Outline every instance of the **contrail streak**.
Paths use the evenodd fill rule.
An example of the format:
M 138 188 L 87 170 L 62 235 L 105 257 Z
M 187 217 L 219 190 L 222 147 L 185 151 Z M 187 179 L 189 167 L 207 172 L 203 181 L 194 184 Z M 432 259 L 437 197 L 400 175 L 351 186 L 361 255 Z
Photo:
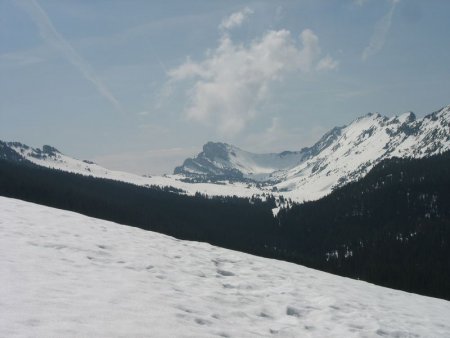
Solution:
M 121 106 L 119 102 L 110 91 L 108 88 L 96 74 L 92 67 L 79 55 L 73 47 L 54 27 L 49 17 L 36 0 L 17 0 L 16 2 L 22 9 L 26 11 L 37 26 L 41 37 L 51 46 L 61 53 L 67 60 L 81 72 L 84 77 L 94 85 L 98 92 L 110 102 L 118 111 L 122 111 Z
M 384 45 L 385 41 L 391 25 L 394 12 L 397 4 L 401 0 L 392 0 L 391 8 L 388 13 L 377 22 L 375 29 L 368 46 L 364 50 L 362 54 L 362 58 L 364 61 L 381 50 Z

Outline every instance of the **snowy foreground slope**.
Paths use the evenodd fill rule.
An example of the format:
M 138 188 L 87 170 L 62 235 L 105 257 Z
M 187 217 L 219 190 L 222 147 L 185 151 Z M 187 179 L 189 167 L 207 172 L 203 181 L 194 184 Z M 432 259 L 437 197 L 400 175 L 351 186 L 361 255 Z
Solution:
M 397 291 L 325 273 L 288 263 L 256 257 L 195 242 L 180 241 L 170 237 L 88 217 L 73 213 L 0 197 L 0 337 L 28 336 L 39 337 L 215 337 L 436 337 L 450 337 L 450 302 Z

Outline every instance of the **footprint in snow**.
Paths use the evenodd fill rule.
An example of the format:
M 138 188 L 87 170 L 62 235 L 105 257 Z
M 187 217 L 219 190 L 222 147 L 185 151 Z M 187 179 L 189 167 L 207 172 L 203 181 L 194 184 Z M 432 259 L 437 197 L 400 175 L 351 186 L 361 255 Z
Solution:
M 196 318 L 195 321 L 197 324 L 202 325 L 211 325 L 211 321 L 204 319 L 200 318 Z
M 287 306 L 286 310 L 286 314 L 289 316 L 292 316 L 300 318 L 301 317 L 304 315 L 303 311 L 297 308 L 291 306 Z
M 230 276 L 235 276 L 235 274 L 233 272 L 220 269 L 217 269 L 217 273 L 221 276 L 227 277 Z

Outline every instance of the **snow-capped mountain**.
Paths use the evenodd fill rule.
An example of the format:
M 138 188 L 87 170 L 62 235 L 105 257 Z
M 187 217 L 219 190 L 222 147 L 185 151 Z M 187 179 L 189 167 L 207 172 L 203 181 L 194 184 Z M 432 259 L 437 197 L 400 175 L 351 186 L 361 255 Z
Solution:
M 40 149 L 31 147 L 15 142 L 0 142 L 0 158 L 18 161 L 26 159 L 38 165 L 86 175 L 123 181 L 144 186 L 168 186 L 183 190 L 186 194 L 194 194 L 198 192 L 209 195 L 222 195 L 248 197 L 265 194 L 282 195 L 295 201 L 315 200 L 328 194 L 334 189 L 362 177 L 375 165 L 384 159 L 395 157 L 412 157 L 419 158 L 436 154 L 450 149 L 450 106 L 418 119 L 410 112 L 390 118 L 377 114 L 369 114 L 355 120 L 346 126 L 334 128 L 328 132 L 314 145 L 297 151 L 287 151 L 279 153 L 255 154 L 224 143 L 208 143 L 204 145 L 203 150 L 197 157 L 185 160 L 182 166 L 175 168 L 173 175 L 147 177 L 118 171 L 109 170 L 89 161 L 78 160 L 65 155 L 49 145 Z
M 223 179 L 232 180 L 240 180 L 245 181 L 246 179 L 264 182 L 265 181 L 270 181 L 274 172 L 292 167 L 301 162 L 305 155 L 302 151 L 298 152 L 291 152 L 287 151 L 280 153 L 258 154 L 251 153 L 240 149 L 232 145 L 221 143 L 209 142 L 203 146 L 203 151 L 194 159 L 189 158 L 180 166 L 175 168 L 174 174 L 178 174 L 193 178 L 202 178 L 208 180 L 219 180 Z
M 277 154 L 253 154 L 223 143 L 207 143 L 201 153 L 195 159 L 187 159 L 182 166 L 176 168 L 174 172 L 196 181 L 225 180 L 260 181 L 275 188 L 280 192 L 297 200 L 311 200 L 319 198 L 329 193 L 335 188 L 364 176 L 371 168 L 382 160 L 396 156 L 420 158 L 437 154 L 450 149 L 450 105 L 418 120 L 412 112 L 390 118 L 377 114 L 369 114 L 355 120 L 347 126 L 334 128 L 327 133 L 314 145 L 295 152 L 284 152 Z
M 77 214 L 8 198 L 0 197 L 0 253 L 2 260 L 0 267 L 0 336 L 6 337 L 352 337 L 450 337 L 450 302 L 391 289 L 318 271 L 290 263 L 263 258 L 216 247 L 203 243 L 183 241 L 167 236 Z
M 269 192 L 269 189 L 263 189 L 241 182 L 236 182 L 224 184 L 192 183 L 185 182 L 185 176 L 177 175 L 151 176 L 142 176 L 125 172 L 110 170 L 88 160 L 79 160 L 66 155 L 62 153 L 55 148 L 44 144 L 42 149 L 38 148 L 34 148 L 18 142 L 4 142 L 0 141 L 0 159 L 4 159 L 15 162 L 28 161 L 40 166 L 88 176 L 110 179 L 129 183 L 141 186 L 147 186 L 172 187 L 181 190 L 186 194 L 193 195 L 198 192 L 204 194 L 214 196 L 220 195 L 225 196 L 234 196 L 251 197 L 254 195 L 260 195 L 265 192 Z

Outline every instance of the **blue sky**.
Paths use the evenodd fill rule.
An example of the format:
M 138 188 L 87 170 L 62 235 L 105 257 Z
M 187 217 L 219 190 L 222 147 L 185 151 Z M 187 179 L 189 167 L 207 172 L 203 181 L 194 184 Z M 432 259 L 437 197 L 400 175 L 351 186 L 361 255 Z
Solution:
M 0 140 L 16 140 L 34 146 L 49 144 L 74 157 L 93 160 L 110 168 L 150 174 L 170 173 L 184 158 L 196 154 L 207 141 L 225 141 L 255 152 L 294 150 L 310 145 L 332 127 L 349 123 L 353 119 L 369 112 L 379 112 L 389 116 L 413 110 L 419 117 L 450 103 L 450 0 L 322 0 L 276 1 L 121 1 L 107 0 L 88 1 L 0 0 Z

